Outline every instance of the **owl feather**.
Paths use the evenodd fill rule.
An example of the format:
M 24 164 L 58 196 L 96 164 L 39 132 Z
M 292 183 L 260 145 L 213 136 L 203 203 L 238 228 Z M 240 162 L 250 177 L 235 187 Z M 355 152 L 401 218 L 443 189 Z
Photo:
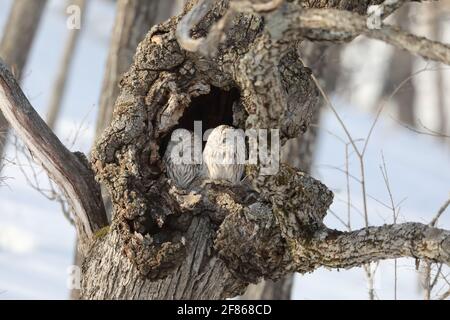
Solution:
M 186 190 L 200 174 L 202 165 L 195 162 L 194 149 L 194 134 L 186 129 L 185 133 L 189 137 L 185 139 L 171 139 L 167 147 L 163 159 L 166 169 L 166 173 L 169 179 L 170 179 L 179 187 Z
M 203 163 L 208 180 L 225 180 L 233 184 L 239 184 L 245 169 L 245 135 L 242 130 L 238 130 L 226 125 L 222 125 L 215 128 L 209 135 L 203 154 Z

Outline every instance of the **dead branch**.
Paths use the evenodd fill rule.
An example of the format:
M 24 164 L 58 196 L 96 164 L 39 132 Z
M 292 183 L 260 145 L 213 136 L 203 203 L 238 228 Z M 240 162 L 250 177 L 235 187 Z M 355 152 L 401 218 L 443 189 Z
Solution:
M 313 246 L 312 250 L 317 249 L 321 253 L 317 259 L 317 264 L 338 268 L 345 268 L 357 266 L 362 264 L 381 260 L 382 259 L 390 259 L 404 257 L 413 257 L 419 259 L 428 259 L 450 265 L 450 232 L 445 230 L 434 228 L 418 223 L 406 223 L 402 224 L 387 225 L 379 227 L 371 227 L 351 232 L 347 232 L 340 234 L 330 230 L 327 236 L 329 240 L 318 240 Z
M 21 144 L 16 136 L 13 142 L 15 153 L 15 158 L 13 164 L 18 167 L 27 182 L 28 185 L 44 197 L 50 201 L 54 201 L 59 203 L 62 212 L 65 218 L 73 225 L 76 225 L 72 218 L 70 208 L 68 208 L 67 200 L 62 192 L 56 188 L 50 178 L 48 179 L 49 187 L 45 188 L 41 186 L 40 177 L 42 173 L 41 171 L 37 172 L 34 162 L 33 155 L 28 148 Z M 25 157 L 26 164 L 22 163 L 21 156 Z M 30 172 L 28 172 L 24 169 L 29 169 Z

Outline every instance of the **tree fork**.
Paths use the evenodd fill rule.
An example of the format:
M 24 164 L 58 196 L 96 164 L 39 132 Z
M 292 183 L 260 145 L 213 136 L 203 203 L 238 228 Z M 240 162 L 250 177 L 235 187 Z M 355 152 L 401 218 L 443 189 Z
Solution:
M 266 24 L 259 14 L 238 11 L 224 31 L 227 37 L 221 37 L 213 55 L 206 56 L 182 49 L 177 38 L 177 27 L 182 17 L 175 17 L 152 29 L 138 48 L 133 65 L 121 82 L 121 92 L 116 103 L 112 122 L 94 147 L 91 163 L 97 178 L 110 189 L 114 211 L 112 225 L 91 237 L 82 270 L 82 299 L 221 299 L 242 294 L 248 284 L 258 282 L 262 277 L 275 280 L 290 272 L 310 272 L 321 266 L 347 268 L 382 259 L 401 257 L 412 257 L 450 264 L 450 232 L 419 224 L 404 224 L 368 228 L 352 232 L 342 232 L 328 229 L 322 222 L 334 196 L 322 183 L 285 165 L 274 176 L 261 176 L 257 166 L 247 166 L 248 183 L 235 187 L 219 182 L 206 182 L 194 186 L 189 193 L 171 186 L 164 173 L 161 157 L 172 131 L 178 127 L 189 128 L 193 120 L 202 120 L 204 130 L 223 124 L 232 124 L 242 129 L 279 128 L 282 144 L 305 131 L 320 98 L 310 72 L 300 61 L 296 47 L 302 36 L 289 33 L 288 41 L 271 29 L 276 21 Z M 24 118 L 37 116 L 23 98 L 11 99 L 7 72 L 1 68 L 0 108 L 10 115 L 9 120 L 32 150 L 46 143 L 28 138 L 39 134 L 15 123 L 25 123 L 14 116 L 13 107 L 27 106 L 24 112 L 19 112 Z M 206 39 L 209 31 L 228 11 L 228 1 L 217 1 L 200 21 L 193 26 L 189 35 L 194 39 Z M 102 210 L 78 210 L 79 219 Z M 67 191 L 68 198 L 75 201 L 77 195 Z M 51 175 L 55 169 L 44 165 Z M 66 160 L 70 163 L 76 160 L 68 156 Z M 67 155 L 67 151 L 59 150 L 58 154 Z M 192 10 L 193 2 L 185 7 Z

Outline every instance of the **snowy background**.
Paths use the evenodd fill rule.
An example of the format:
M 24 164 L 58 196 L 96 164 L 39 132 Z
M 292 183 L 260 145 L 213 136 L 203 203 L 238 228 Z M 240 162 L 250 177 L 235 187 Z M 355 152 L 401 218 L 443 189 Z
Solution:
M 1 173 L 8 178 L 0 187 L 0 299 L 66 299 L 70 296 L 67 285 L 68 269 L 73 263 L 75 231 L 63 215 L 59 204 L 49 201 L 30 186 L 17 166 L 11 161 Z M 395 119 L 395 113 L 387 107 L 375 129 L 366 155 L 366 175 L 369 198 L 370 224 L 377 225 L 392 222 L 392 213 L 383 203 L 389 203 L 389 197 L 380 169 L 384 155 L 394 200 L 401 203 L 399 222 L 412 221 L 428 223 L 449 196 L 450 190 L 450 141 L 415 133 L 400 125 Z M 89 0 L 89 7 L 76 55 L 56 132 L 60 139 L 73 151 L 78 150 L 88 153 L 93 139 L 99 97 L 115 9 L 112 2 L 104 0 Z M 52 0 L 48 6 L 23 77 L 23 89 L 32 104 L 44 118 L 53 83 L 67 34 L 64 1 Z M 344 98 L 336 95 L 333 100 L 341 116 L 355 139 L 365 138 L 374 118 L 368 105 L 376 91 L 383 72 L 383 53 L 392 49 L 376 41 L 366 41 L 362 49 L 358 39 L 343 55 L 344 61 L 349 61 L 358 68 L 357 78 L 365 79 L 366 85 Z M 345 220 L 347 215 L 345 174 L 340 171 L 345 164 L 345 146 L 337 137 L 346 138 L 334 115 L 325 111 L 320 128 L 320 138 L 313 174 L 330 187 L 336 194 L 332 211 Z M 296 277 L 294 299 L 367 299 L 366 279 L 362 268 L 341 271 L 321 269 L 311 274 Z M 437 123 L 435 101 L 433 97 L 432 72 L 423 72 L 413 80 L 420 85 L 418 101 L 419 118 L 427 127 L 434 128 Z M 399 259 L 398 264 L 398 299 L 419 299 L 423 296 L 419 289 L 418 275 L 413 259 Z M 378 268 L 375 284 L 378 299 L 390 299 L 394 297 L 394 261 L 384 261 Z M 359 185 L 354 181 L 350 183 L 352 200 L 352 228 L 359 228 L 364 225 L 361 215 L 362 199 Z M 8 15 L 12 0 L 0 0 L 0 36 Z M 330 213 L 325 220 L 328 225 L 340 229 L 345 227 Z M 359 164 L 354 154 L 350 159 L 350 172 L 358 176 Z M 450 214 L 446 213 L 439 222 L 439 227 L 450 228 Z M 450 90 L 450 72 L 446 72 L 446 85 Z M 14 160 L 14 150 L 11 146 L 8 159 Z M 418 59 L 417 68 L 424 67 L 426 63 Z M 40 177 L 44 187 L 47 180 L 43 173 Z M 447 96 L 447 113 L 450 114 L 450 100 Z

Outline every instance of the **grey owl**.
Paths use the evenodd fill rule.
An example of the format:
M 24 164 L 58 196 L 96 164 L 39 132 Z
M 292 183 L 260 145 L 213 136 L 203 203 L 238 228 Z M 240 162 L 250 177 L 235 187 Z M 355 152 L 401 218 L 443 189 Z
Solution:
M 194 134 L 187 130 L 183 129 L 179 129 L 174 132 L 165 152 L 163 159 L 166 169 L 167 176 L 179 187 L 186 190 L 190 185 L 199 175 L 202 167 L 199 160 L 196 161 L 196 158 L 194 144 Z M 201 137 L 198 145 L 200 155 L 196 157 L 201 158 Z
M 234 184 L 240 183 L 245 169 L 245 159 L 246 155 L 245 140 L 245 136 L 244 132 L 225 125 L 218 126 L 209 135 L 203 154 L 204 175 L 211 180 L 225 180 Z

